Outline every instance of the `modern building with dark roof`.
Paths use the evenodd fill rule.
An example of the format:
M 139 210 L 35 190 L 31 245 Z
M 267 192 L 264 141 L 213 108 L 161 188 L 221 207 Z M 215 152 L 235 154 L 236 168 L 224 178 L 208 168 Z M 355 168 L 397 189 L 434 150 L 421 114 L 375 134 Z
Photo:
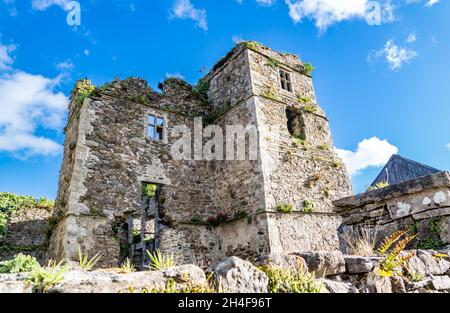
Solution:
M 370 186 L 375 186 L 380 183 L 386 182 L 392 185 L 407 181 L 413 180 L 419 178 L 433 174 L 441 172 L 441 170 L 426 165 L 403 157 L 399 155 L 393 155 L 375 180 Z

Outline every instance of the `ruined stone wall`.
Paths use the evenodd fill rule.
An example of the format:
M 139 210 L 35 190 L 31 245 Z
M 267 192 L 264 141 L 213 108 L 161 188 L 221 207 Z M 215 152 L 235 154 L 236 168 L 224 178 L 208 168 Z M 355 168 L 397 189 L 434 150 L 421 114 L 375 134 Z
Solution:
M 9 217 L 3 244 L 0 248 L 0 260 L 3 261 L 11 259 L 18 254 L 22 253 L 22 254 L 34 256 L 41 264 L 45 264 L 46 253 L 48 242 L 47 234 L 49 223 L 49 219 L 52 214 L 52 209 L 43 207 L 31 207 L 29 208 L 23 208 L 13 211 Z
M 410 229 L 412 233 L 419 233 L 412 245 L 417 248 L 426 249 L 436 249 L 442 246 L 450 244 L 450 175 L 447 171 L 436 174 L 390 186 L 382 189 L 371 191 L 355 196 L 341 199 L 335 202 L 337 212 L 342 216 L 343 224 L 340 230 L 343 235 L 359 234 L 364 231 L 368 231 L 372 237 L 380 240 L 396 231 Z M 343 249 L 347 244 L 342 241 Z

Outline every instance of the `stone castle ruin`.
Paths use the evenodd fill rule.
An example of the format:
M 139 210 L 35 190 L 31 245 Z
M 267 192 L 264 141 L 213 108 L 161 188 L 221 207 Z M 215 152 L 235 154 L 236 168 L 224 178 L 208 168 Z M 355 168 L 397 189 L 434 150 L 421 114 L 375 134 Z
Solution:
M 351 232 L 371 218 L 382 216 L 386 231 L 419 219 L 418 228 L 426 228 L 428 219 L 438 214 L 448 223 L 450 200 L 449 173 L 441 172 L 353 197 L 345 167 L 335 152 L 327 117 L 317 102 L 309 66 L 294 55 L 276 52 L 255 42 L 246 42 L 237 45 L 206 74 L 195 87 L 175 78 L 168 79 L 160 84 L 161 92 L 154 91 L 141 79 L 116 80 L 97 89 L 81 81 L 73 92 L 65 135 L 64 154 L 47 256 L 57 260 L 78 258 L 78 246 L 90 256 L 100 252 L 102 267 L 116 266 L 128 256 L 141 265 L 145 263 L 145 251 L 159 249 L 165 254 L 173 254 L 179 263 L 196 263 L 207 267 L 231 256 L 252 260 L 265 255 L 275 257 L 301 251 L 336 251 L 342 249 L 339 232 Z M 208 147 L 208 136 L 192 140 L 183 159 L 174 159 L 172 153 L 178 145 L 180 124 L 193 134 L 200 132 L 217 135 L 229 125 L 252 126 L 256 131 L 256 157 L 234 160 L 218 157 L 213 159 L 195 158 L 198 146 Z M 243 143 L 250 147 L 251 133 L 220 134 L 232 140 L 211 149 L 217 156 Z M 450 243 L 448 236 L 437 234 L 441 240 Z
M 101 253 L 104 266 L 116 265 L 120 259 L 147 249 L 159 249 L 166 254 L 174 254 L 178 261 L 210 264 L 229 256 L 253 259 L 261 255 L 278 255 L 298 250 L 329 250 L 340 249 L 336 230 L 341 222 L 333 210 L 332 201 L 351 195 L 351 186 L 345 169 L 334 150 L 327 117 L 317 103 L 311 77 L 298 56 L 276 52 L 256 43 L 243 43 L 238 45 L 213 67 L 195 88 L 178 79 L 168 79 L 160 85 L 161 93 L 154 91 L 141 79 L 117 80 L 84 96 L 79 89 L 74 91 L 70 105 L 56 207 L 53 219 L 54 226 L 49 248 L 49 256 L 56 259 L 71 258 L 76 260 L 78 245 L 89 254 Z M 203 127 L 217 125 L 224 129 L 229 125 L 253 126 L 256 130 L 257 156 L 254 160 L 247 157 L 241 160 L 196 160 L 192 158 L 173 160 L 171 151 L 176 141 L 176 126 L 185 125 L 194 133 L 199 116 L 203 118 Z M 248 140 L 249 135 L 236 134 L 237 141 Z M 151 199 L 142 191 L 155 188 Z

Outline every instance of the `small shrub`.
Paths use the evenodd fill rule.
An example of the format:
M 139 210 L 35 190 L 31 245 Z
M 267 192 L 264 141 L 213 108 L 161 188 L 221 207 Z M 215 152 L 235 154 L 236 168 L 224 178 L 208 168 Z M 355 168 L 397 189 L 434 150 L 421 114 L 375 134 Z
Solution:
M 299 94 L 297 96 L 297 100 L 299 103 L 306 104 L 312 102 L 312 99 L 309 97 L 305 95 Z
M 342 166 L 342 164 L 339 160 L 335 159 L 332 164 L 333 167 L 337 169 L 340 169 Z
M 278 204 L 276 207 L 277 211 L 281 213 L 292 213 L 293 209 L 293 205 L 291 204 Z
M 144 184 L 143 189 L 143 194 L 149 199 L 151 199 L 155 197 L 157 189 L 157 185 L 153 184 Z
M 48 266 L 44 268 L 45 267 L 37 266 L 33 267 L 27 279 L 32 285 L 35 292 L 42 293 L 46 292 L 49 288 L 56 284 L 60 283 L 63 279 L 63 275 L 69 268 L 67 264 L 63 265 L 63 261 L 57 263 L 53 261 L 49 261 Z
M 328 151 L 329 149 L 328 145 L 327 144 L 323 144 L 319 146 L 318 145 L 318 149 L 324 151 Z
M 293 136 L 291 136 L 291 140 L 295 147 L 297 148 L 306 147 L 306 140 L 302 138 Z
M 276 266 L 269 266 L 267 267 L 262 267 L 261 270 L 265 272 L 268 276 L 269 280 L 268 288 L 270 293 L 320 293 L 321 287 L 316 281 L 314 273 L 308 273 L 305 269 L 298 268 L 295 270 L 290 269 L 286 269 Z
M 132 240 L 133 244 L 137 244 L 137 243 L 141 242 L 141 233 L 139 229 L 135 228 L 133 228 L 132 231 Z
M 373 186 L 368 187 L 367 190 L 368 191 L 372 191 L 382 189 L 390 186 L 388 182 L 386 181 L 382 181 L 384 182 L 380 182 Z
M 440 217 L 435 217 L 430 220 L 428 224 L 429 230 L 430 228 L 431 234 L 427 237 L 422 239 L 414 244 L 415 249 L 433 250 L 437 250 L 442 247 L 445 246 L 445 242 L 440 238 L 441 231 L 440 224 Z M 415 222 L 412 227 L 413 233 L 418 233 L 419 227 L 419 223 Z
M 246 41 L 242 42 L 242 43 L 246 48 L 254 50 L 258 50 L 258 43 L 254 41 Z
M 93 269 L 100 259 L 101 258 L 98 253 L 93 257 L 91 259 L 87 254 L 83 254 L 83 253 L 80 246 L 78 246 L 78 252 L 79 264 L 80 268 L 84 271 L 90 271 Z
M 75 85 L 76 93 L 76 101 L 78 105 L 82 104 L 85 99 L 91 96 L 94 91 L 95 91 L 95 87 L 90 80 L 86 79 L 83 79 L 76 82 L 76 87 Z
M 308 105 L 304 107 L 304 110 L 311 113 L 316 113 L 318 109 L 317 106 L 309 105 Z
M 304 200 L 303 205 L 303 211 L 307 213 L 310 213 L 314 212 L 315 208 L 314 204 L 313 202 L 308 200 Z
M 375 252 L 376 240 L 376 236 L 371 236 L 370 230 L 368 228 L 364 228 L 358 233 L 350 235 L 346 234 L 342 236 L 345 241 L 347 245 L 347 253 L 351 255 L 365 256 L 366 257 L 373 256 L 377 253 Z
M 204 78 L 201 78 L 198 83 L 193 89 L 193 91 L 202 101 L 207 102 L 208 102 L 208 96 L 207 94 L 210 87 L 210 81 Z
M 264 97 L 265 95 L 265 97 L 273 100 L 277 100 L 273 87 L 268 87 L 263 94 Z
M 419 273 L 416 271 L 408 271 L 408 273 L 407 278 L 412 282 L 419 282 L 423 280 L 424 279 L 423 275 Z
M 131 273 L 136 271 L 135 265 L 133 264 L 129 258 L 126 258 L 123 264 L 121 265 L 120 270 L 121 273 Z
M 310 76 L 311 76 L 311 75 L 315 68 L 311 65 L 313 64 L 308 63 L 304 63 L 302 73 L 307 75 Z
M 0 262 L 0 273 L 11 273 L 11 274 L 15 273 L 30 272 L 35 266 L 39 266 L 39 264 L 36 259 L 37 258 L 27 255 L 19 254 L 14 257 L 14 259 L 8 261 Z
M 176 266 L 176 262 L 175 262 L 173 254 L 169 256 L 164 256 L 161 251 L 158 249 L 154 252 L 146 251 L 150 259 L 150 262 L 148 266 L 150 270 L 161 270 L 169 268 Z

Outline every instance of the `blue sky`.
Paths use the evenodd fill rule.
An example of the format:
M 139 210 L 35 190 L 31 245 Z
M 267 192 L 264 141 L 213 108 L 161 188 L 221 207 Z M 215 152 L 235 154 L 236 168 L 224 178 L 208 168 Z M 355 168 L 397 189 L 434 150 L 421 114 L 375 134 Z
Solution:
M 67 98 L 75 80 L 87 76 L 97 85 L 117 77 L 139 76 L 147 79 L 154 88 L 168 75 L 180 75 L 193 84 L 202 76 L 200 69 L 208 69 L 239 40 L 256 40 L 278 50 L 293 52 L 316 67 L 314 81 L 319 103 L 325 110 L 330 120 L 335 146 L 348 165 L 356 193 L 362 191 L 374 178 L 393 152 L 441 169 L 450 169 L 450 87 L 450 37 L 447 32 L 450 28 L 450 4 L 448 0 L 384 0 L 380 2 L 378 20 L 367 20 L 374 9 L 367 6 L 368 0 L 171 0 L 155 1 L 133 0 L 80 0 L 81 26 L 69 26 L 66 17 L 71 11 L 66 5 L 68 0 L 0 0 L 0 190 L 54 198 L 56 194 L 67 102 Z

